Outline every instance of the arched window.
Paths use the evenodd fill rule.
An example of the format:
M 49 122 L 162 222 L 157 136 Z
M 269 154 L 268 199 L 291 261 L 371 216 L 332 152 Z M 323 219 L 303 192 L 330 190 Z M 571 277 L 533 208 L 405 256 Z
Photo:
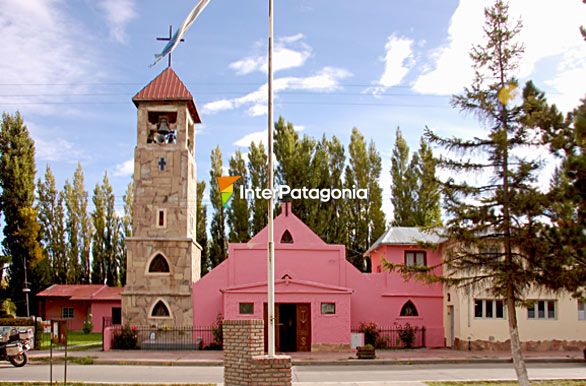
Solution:
M 289 230 L 285 230 L 281 237 L 280 243 L 285 244 L 292 244 L 293 242 L 293 238 Z
M 150 263 L 148 272 L 153 273 L 169 273 L 170 271 L 169 265 L 166 259 L 162 254 L 158 253 L 151 261 Z
M 155 305 L 152 310 L 151 315 L 153 317 L 169 317 L 170 313 L 168 308 L 165 303 L 161 300 L 159 300 Z
M 412 317 L 413 316 L 418 316 L 418 312 L 414 304 L 409 299 L 403 306 L 400 313 L 400 316 Z

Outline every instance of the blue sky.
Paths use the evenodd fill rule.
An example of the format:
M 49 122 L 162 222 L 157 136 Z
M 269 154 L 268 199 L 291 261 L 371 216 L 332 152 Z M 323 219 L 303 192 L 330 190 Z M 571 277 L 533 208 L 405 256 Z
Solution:
M 389 167 L 396 126 L 400 126 L 412 149 L 416 148 L 425 124 L 446 135 L 473 136 L 482 129 L 473 119 L 465 117 L 449 107 L 449 96 L 462 90 L 472 77 L 467 53 L 472 44 L 481 41 L 482 8 L 491 1 L 469 0 L 361 0 L 305 0 L 289 1 L 275 0 L 275 117 L 282 115 L 303 133 L 315 137 L 336 135 L 347 144 L 352 127 L 357 127 L 368 140 L 374 140 L 383 159 L 382 181 L 387 219 L 391 216 Z M 0 0 L 0 44 L 4 58 L 0 63 L 0 110 L 11 112 L 20 110 L 36 142 L 38 176 L 49 163 L 60 186 L 71 177 L 78 161 L 83 164 L 89 193 L 107 169 L 117 197 L 117 209 L 122 210 L 122 195 L 132 173 L 131 162 L 136 136 L 136 110 L 130 98 L 167 66 L 165 59 L 152 69 L 147 67 L 165 44 L 154 39 L 167 34 L 169 24 L 180 25 L 196 0 Z M 173 66 L 195 98 L 203 123 L 199 128 L 196 141 L 198 179 L 209 180 L 210 149 L 220 144 L 226 163 L 237 147 L 245 151 L 250 140 L 262 140 L 266 129 L 265 66 L 268 0 L 212 0 L 173 55 Z M 529 0 L 511 0 L 511 15 L 523 19 L 526 54 L 518 72 L 521 80 L 533 79 L 564 112 L 576 106 L 586 89 L 586 46 L 577 32 L 579 24 L 586 24 L 586 8 L 580 0 L 559 0 L 554 4 Z

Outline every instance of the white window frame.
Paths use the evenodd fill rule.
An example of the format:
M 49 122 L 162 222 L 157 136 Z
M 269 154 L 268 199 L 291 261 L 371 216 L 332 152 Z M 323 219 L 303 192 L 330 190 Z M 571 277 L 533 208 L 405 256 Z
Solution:
M 167 209 L 165 208 L 157 208 L 156 212 L 156 216 L 155 220 L 156 228 L 161 229 L 166 228 L 167 226 Z M 160 225 L 159 219 L 160 217 L 160 213 L 162 212 L 163 214 L 163 225 Z
M 426 251 L 418 250 L 414 250 L 412 251 L 408 250 L 404 252 L 404 261 L 405 265 L 409 267 L 414 266 L 419 266 L 423 267 L 427 266 L 427 255 Z M 419 261 L 418 257 L 422 257 L 423 261 Z
M 62 307 L 61 310 L 61 318 L 64 319 L 74 319 L 74 315 L 75 311 L 74 307 Z M 66 312 L 66 310 L 69 311 L 70 309 L 70 316 L 69 317 L 69 312 Z
M 586 320 L 586 301 L 581 301 L 579 299 L 577 303 L 578 307 L 578 320 Z
M 504 300 L 500 299 L 474 299 L 475 304 L 474 305 L 474 319 L 497 319 L 501 320 L 506 318 L 506 311 L 505 307 Z M 478 301 L 482 302 L 481 316 L 476 316 L 476 302 Z M 501 302 L 502 306 L 502 317 L 497 316 L 497 302 Z M 489 307 L 492 312 L 492 316 L 488 316 L 487 310 Z
M 532 320 L 557 320 L 557 300 L 547 299 L 543 299 L 541 300 L 534 300 L 531 306 L 527 307 L 527 319 Z M 539 308 L 540 303 L 543 303 L 543 307 L 544 313 L 541 317 L 539 313 Z M 550 307 L 553 303 L 553 317 L 549 316 Z M 530 310 L 533 310 L 533 316 L 529 315 Z

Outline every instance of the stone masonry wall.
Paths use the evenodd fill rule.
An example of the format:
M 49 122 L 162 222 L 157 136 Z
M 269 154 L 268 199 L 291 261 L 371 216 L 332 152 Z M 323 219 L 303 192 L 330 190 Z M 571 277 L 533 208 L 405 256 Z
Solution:
M 582 351 L 586 346 L 586 341 L 576 341 L 554 340 L 534 341 L 525 341 L 521 342 L 521 346 L 522 350 L 535 352 L 556 351 Z M 454 342 L 454 349 L 459 350 L 484 351 L 510 351 L 510 340 L 502 341 L 473 340 L 469 342 L 467 340 L 463 340 L 456 338 Z

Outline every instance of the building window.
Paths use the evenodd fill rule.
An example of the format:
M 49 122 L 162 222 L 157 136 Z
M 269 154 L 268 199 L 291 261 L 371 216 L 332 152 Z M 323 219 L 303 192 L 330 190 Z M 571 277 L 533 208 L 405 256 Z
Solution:
M 166 227 L 166 210 L 164 209 L 158 209 L 157 212 L 157 218 L 156 220 L 157 228 L 162 228 Z
M 536 300 L 531 304 L 527 307 L 527 311 L 528 319 L 556 319 L 556 300 Z
M 474 299 L 474 314 L 475 318 L 498 319 L 504 319 L 504 303 L 502 300 L 486 299 Z
M 406 251 L 405 254 L 405 265 L 409 267 L 414 266 L 425 266 L 427 265 L 426 258 L 426 253 L 423 251 Z
M 254 314 L 254 303 L 239 303 L 239 313 L 245 315 L 250 315 Z
M 290 230 L 285 230 L 281 237 L 280 243 L 285 244 L 291 244 L 294 242 L 291 233 L 288 231 Z
M 61 318 L 64 319 L 73 319 L 74 317 L 74 308 L 72 307 L 62 307 L 61 312 Z
M 149 265 L 149 269 L 148 272 L 151 273 L 168 273 L 170 272 L 170 268 L 166 258 L 161 254 L 159 252 L 151 261 Z
M 335 303 L 321 303 L 321 314 L 335 314 Z
M 415 306 L 412 301 L 411 302 L 410 300 L 405 303 L 401 309 L 400 314 L 400 316 L 405 317 L 411 317 L 418 316 L 418 312 Z
M 162 300 L 159 300 L 155 305 L 152 310 L 151 315 L 153 317 L 169 317 L 170 313 L 168 308 Z
M 578 301 L 578 319 L 581 320 L 586 320 L 586 302 L 584 301 Z

